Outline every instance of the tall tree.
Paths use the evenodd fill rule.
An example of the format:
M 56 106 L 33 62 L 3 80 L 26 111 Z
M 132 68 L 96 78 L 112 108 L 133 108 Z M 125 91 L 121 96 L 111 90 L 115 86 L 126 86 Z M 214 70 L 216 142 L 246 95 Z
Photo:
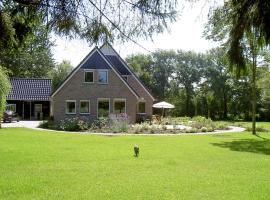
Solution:
M 210 28 L 216 30 L 220 29 L 222 27 L 223 31 L 216 31 L 217 35 L 221 37 L 224 33 L 228 33 L 228 37 L 226 38 L 229 49 L 228 54 L 230 63 L 237 66 L 238 68 L 243 69 L 246 63 L 245 61 L 244 42 L 246 39 L 246 34 L 251 32 L 255 30 L 257 34 L 257 38 L 255 42 L 257 46 L 262 47 L 270 43 L 270 1 L 262 0 L 228 0 L 230 1 L 225 1 L 224 5 L 215 9 L 210 14 L 210 20 L 217 22 L 211 24 Z M 223 32 L 225 28 L 227 31 Z M 223 22 L 223 24 L 219 22 Z
M 177 53 L 176 70 L 175 68 L 174 76 L 176 80 L 178 80 L 179 85 L 184 87 L 186 96 L 186 114 L 190 116 L 191 114 L 190 108 L 190 104 L 194 87 L 195 84 L 199 83 L 201 79 L 201 75 L 200 73 L 205 63 L 204 61 L 205 61 L 202 54 L 197 54 L 191 51 L 187 52 L 181 51 L 179 50 Z
M 0 64 L 8 70 L 10 76 L 21 77 L 47 77 L 49 72 L 54 66 L 54 62 L 52 54 L 51 49 L 53 45 L 49 40 L 48 34 L 45 26 L 41 22 L 37 15 L 36 17 L 35 27 L 33 29 L 33 34 L 28 34 L 20 44 L 13 46 L 11 45 L 6 47 L 0 44 Z
M 236 2 L 232 0 L 225 3 L 224 6 L 218 9 L 210 16 L 208 25 L 206 26 L 207 28 L 208 38 L 216 40 L 225 40 L 229 38 L 228 47 L 228 56 L 230 63 L 231 69 L 236 72 L 238 77 L 243 73 L 247 73 L 248 69 L 251 74 L 251 84 L 252 120 L 252 133 L 256 135 L 256 80 L 257 58 L 260 52 L 260 47 L 264 46 L 264 37 L 261 35 L 260 28 L 256 26 L 253 26 L 242 24 L 247 22 L 252 23 L 250 19 L 254 17 L 249 15 L 256 14 L 248 11 L 245 16 L 247 18 L 242 18 L 243 22 L 235 23 L 238 19 L 244 13 L 234 13 L 238 10 L 237 6 L 241 6 L 246 3 L 242 1 Z M 235 25 L 243 25 L 236 28 Z M 254 6 L 250 8 L 256 9 Z
M 137 55 L 133 55 L 127 56 L 126 61 L 132 68 L 140 79 L 152 92 L 156 91 L 155 86 L 155 81 L 153 77 L 154 68 L 154 64 L 152 58 L 150 54 L 135 54 Z
M 228 103 L 232 85 L 231 84 L 231 79 L 232 79 L 231 75 L 229 71 L 229 65 L 224 48 L 215 48 L 207 52 L 208 64 L 203 70 L 204 73 L 204 77 L 205 81 L 211 89 L 215 94 L 215 96 L 220 102 L 222 109 L 222 115 L 224 115 L 220 118 L 226 119 L 227 118 L 228 110 Z
M 258 69 L 258 88 L 260 91 L 261 96 L 260 101 L 261 103 L 259 111 L 261 116 L 265 119 L 268 120 L 270 120 L 270 71 L 268 65 L 269 64 L 267 64 L 259 68 Z
M 50 72 L 49 76 L 52 80 L 53 90 L 54 92 L 60 84 L 61 83 L 65 80 L 65 78 L 69 75 L 73 68 L 73 67 L 70 62 L 71 61 L 65 60 L 63 60 L 60 64 L 56 65 L 56 67 Z
M 154 69 L 153 76 L 155 80 L 156 90 L 157 98 L 160 100 L 165 100 L 166 98 L 166 94 L 169 89 L 170 85 L 170 79 L 175 70 L 176 60 L 176 55 L 175 51 L 171 50 L 159 50 L 153 53 L 152 52 L 152 57 L 154 65 Z
M 6 70 L 0 66 L 0 129 L 1 127 L 1 122 L 4 109 L 5 111 L 6 101 L 6 96 L 7 96 L 9 92 L 11 87 L 10 84 L 8 77 L 6 73 Z
M 176 53 L 171 50 L 158 50 L 148 55 L 141 55 L 129 56 L 126 60 L 136 72 L 142 80 L 152 91 L 157 99 L 162 100 L 166 99 L 166 93 L 170 86 L 170 79 L 174 71 L 175 65 Z

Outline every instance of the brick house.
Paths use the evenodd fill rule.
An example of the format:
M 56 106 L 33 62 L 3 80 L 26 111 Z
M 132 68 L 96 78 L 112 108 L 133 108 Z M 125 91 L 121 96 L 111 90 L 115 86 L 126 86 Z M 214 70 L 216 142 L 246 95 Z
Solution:
M 81 118 L 95 119 L 99 117 L 105 117 L 112 113 L 117 114 L 122 113 L 126 113 L 129 117 L 131 123 L 134 123 L 139 117 L 152 115 L 152 107 L 154 98 L 151 94 L 128 65 L 109 44 L 105 44 L 100 47 L 101 48 L 95 47 L 69 75 L 56 91 L 51 94 L 51 114 L 54 118 L 55 122 L 67 118 L 72 118 L 76 117 Z

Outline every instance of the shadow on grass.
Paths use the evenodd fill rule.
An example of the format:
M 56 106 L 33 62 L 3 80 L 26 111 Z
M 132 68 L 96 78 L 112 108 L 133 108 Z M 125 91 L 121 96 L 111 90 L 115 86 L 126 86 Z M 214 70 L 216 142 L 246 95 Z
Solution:
M 218 143 L 211 143 L 212 145 L 223 148 L 227 148 L 231 150 L 232 151 L 248 152 L 261 154 L 270 155 L 270 140 L 265 138 L 259 137 L 264 140 L 262 140 L 254 139 L 243 139 L 239 140 L 229 141 Z

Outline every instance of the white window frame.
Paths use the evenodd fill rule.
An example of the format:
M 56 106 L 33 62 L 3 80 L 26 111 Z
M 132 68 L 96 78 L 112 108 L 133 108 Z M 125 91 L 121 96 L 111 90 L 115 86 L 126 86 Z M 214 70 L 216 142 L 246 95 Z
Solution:
M 115 111 L 115 102 L 118 102 L 116 101 L 121 102 L 125 102 L 125 112 L 124 113 L 126 114 L 127 107 L 126 100 L 125 98 L 114 98 L 113 101 L 113 113 L 116 114 L 117 114 Z
M 90 106 L 90 100 L 80 100 L 80 114 L 90 114 L 91 113 Z M 81 103 L 83 102 L 88 102 L 89 104 L 89 112 L 86 113 L 82 112 L 81 111 Z
M 15 110 L 14 108 L 14 112 L 18 111 L 17 110 L 16 104 L 11 103 L 6 105 L 6 110 L 8 106 L 14 106 Z
M 94 83 L 94 78 L 95 80 L 94 74 L 94 70 L 85 69 L 84 72 L 84 83 L 90 84 L 88 83 Z M 93 74 L 93 81 L 91 82 L 86 82 L 85 79 L 85 73 L 87 73 L 88 72 L 92 72 Z
M 138 114 L 146 114 L 146 101 L 142 100 L 138 102 Z M 143 113 L 139 112 L 139 103 L 144 103 L 145 105 L 145 112 Z
M 99 118 L 98 113 L 99 115 L 99 105 L 98 107 L 99 101 L 109 101 L 109 116 L 111 113 L 110 109 L 111 111 L 111 107 L 110 98 L 98 98 L 97 101 L 97 118 Z
M 98 70 L 97 79 L 97 80 L 99 84 L 108 84 L 109 83 L 108 76 L 108 70 L 106 69 L 100 69 L 102 70 Z M 99 73 L 102 72 L 106 72 L 107 76 L 107 82 L 105 83 L 99 81 Z
M 66 100 L 66 107 L 65 105 L 66 109 L 65 111 L 67 111 L 65 113 L 69 115 L 73 115 L 77 113 L 77 109 L 76 100 Z M 73 113 L 69 113 L 67 112 L 68 110 L 67 104 L 68 102 L 72 102 L 75 103 L 75 112 Z

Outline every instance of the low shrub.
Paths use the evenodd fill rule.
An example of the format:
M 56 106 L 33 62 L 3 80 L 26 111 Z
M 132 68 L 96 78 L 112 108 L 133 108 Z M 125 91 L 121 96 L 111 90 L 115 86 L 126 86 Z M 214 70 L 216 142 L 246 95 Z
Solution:
M 259 126 L 256 127 L 256 132 L 268 132 L 269 130 Z M 252 127 L 250 126 L 244 126 L 245 129 L 246 127 L 246 131 L 250 131 L 251 132 L 252 131 Z
M 89 128 L 92 130 L 102 129 L 106 129 L 109 128 L 109 118 L 108 118 L 103 117 L 99 118 L 93 121 L 91 124 Z
M 192 128 L 201 129 L 204 127 L 206 127 L 206 129 L 215 129 L 215 123 L 210 119 L 208 119 L 204 117 L 200 116 L 195 116 L 197 117 L 193 117 L 191 120 L 191 123 L 190 124 Z
M 58 129 L 66 131 L 78 131 L 80 130 L 80 126 L 78 122 L 79 121 L 78 118 L 67 118 L 65 119 L 60 121 L 59 124 L 57 124 Z
M 221 130 L 228 130 L 231 129 L 227 126 L 232 125 L 230 123 L 226 122 L 215 122 L 216 129 Z
M 112 114 L 109 116 L 110 122 L 110 130 L 114 133 L 124 132 L 128 132 L 129 128 L 129 119 L 127 115 L 128 114 L 122 114 L 114 115 L 116 114 Z
M 146 122 L 142 123 L 133 125 L 130 131 L 132 133 L 138 134 L 141 133 L 155 133 L 156 131 L 156 129 L 148 123 Z
M 186 133 L 196 133 L 200 131 L 196 128 L 190 128 L 192 129 L 188 129 L 187 128 Z
M 199 130 L 201 130 L 201 132 L 207 132 L 209 130 L 205 127 L 203 127 Z
M 56 129 L 56 123 L 55 125 L 54 121 L 50 120 L 46 121 L 44 121 L 40 123 L 38 127 L 40 128 L 49 129 Z

